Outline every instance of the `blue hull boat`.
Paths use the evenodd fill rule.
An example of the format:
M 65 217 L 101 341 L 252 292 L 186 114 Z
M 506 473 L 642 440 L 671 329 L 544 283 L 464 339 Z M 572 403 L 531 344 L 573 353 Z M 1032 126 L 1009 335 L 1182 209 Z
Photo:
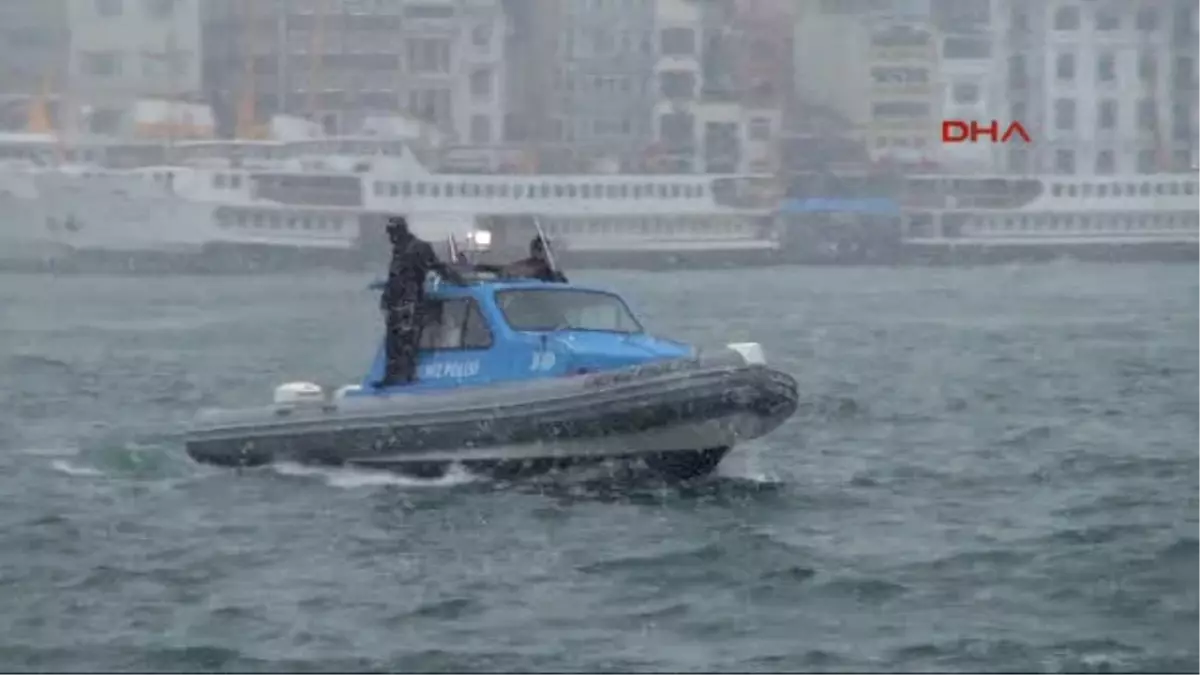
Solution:
M 385 367 L 383 344 L 363 382 L 328 392 L 314 383 L 298 382 L 280 386 L 271 405 L 248 409 L 203 411 L 187 434 L 187 452 L 195 461 L 244 468 L 278 461 L 387 469 L 422 477 L 436 477 L 457 463 L 472 472 L 508 479 L 573 466 L 608 462 L 635 463 L 671 478 L 686 479 L 711 473 L 734 444 L 763 436 L 785 422 L 797 409 L 797 384 L 791 376 L 767 367 L 758 343 L 738 343 L 710 352 L 647 334 L 621 298 L 608 291 L 568 284 L 481 277 L 461 286 L 432 283 L 428 289 L 417 382 L 376 389 Z

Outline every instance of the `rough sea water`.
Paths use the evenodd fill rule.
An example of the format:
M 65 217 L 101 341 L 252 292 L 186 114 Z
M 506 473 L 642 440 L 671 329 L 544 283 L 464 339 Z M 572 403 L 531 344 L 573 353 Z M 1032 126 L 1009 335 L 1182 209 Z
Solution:
M 0 671 L 991 671 L 1197 671 L 1198 268 L 1067 264 L 961 269 L 779 269 L 678 273 L 576 273 L 578 278 L 620 289 L 655 331 L 703 344 L 755 340 L 802 384 L 802 410 L 783 429 L 727 458 L 718 477 L 686 486 L 624 485 L 570 478 L 504 485 L 457 475 L 427 483 L 380 474 L 284 466 L 240 473 L 195 465 L 183 453 L 179 429 L 201 406 L 262 404 L 280 381 L 303 378 L 333 385 L 357 380 L 370 358 L 380 320 L 364 277 L 317 273 L 302 277 L 140 278 L 1 276 L 0 293 Z

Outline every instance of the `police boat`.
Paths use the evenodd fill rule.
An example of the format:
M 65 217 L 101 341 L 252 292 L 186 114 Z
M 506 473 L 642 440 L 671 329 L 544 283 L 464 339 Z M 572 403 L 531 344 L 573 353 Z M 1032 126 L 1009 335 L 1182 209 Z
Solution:
M 575 284 L 501 278 L 492 273 L 463 268 L 466 285 L 452 285 L 433 279 L 428 283 L 416 382 L 377 389 L 386 366 L 383 342 L 362 382 L 329 392 L 312 382 L 290 382 L 276 388 L 272 404 L 249 409 L 201 411 L 186 436 L 186 451 L 196 461 L 237 468 L 280 462 L 387 469 L 422 478 L 437 478 L 456 463 L 475 474 L 508 479 L 574 466 L 612 462 L 650 469 L 669 479 L 689 479 L 711 473 L 735 444 L 767 435 L 787 420 L 797 409 L 797 383 L 791 376 L 767 366 L 759 343 L 737 343 L 709 351 L 647 333 L 620 295 L 604 289 Z

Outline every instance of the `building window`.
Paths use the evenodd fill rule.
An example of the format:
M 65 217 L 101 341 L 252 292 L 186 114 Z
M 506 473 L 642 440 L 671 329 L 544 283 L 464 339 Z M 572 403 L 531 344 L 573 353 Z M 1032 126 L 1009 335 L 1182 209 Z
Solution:
M 478 50 L 485 50 L 490 47 L 492 36 L 492 26 L 489 24 L 478 24 L 471 31 L 472 43 Z
M 1116 59 L 1114 54 L 1110 52 L 1103 52 L 1097 58 L 1097 79 L 1102 82 L 1113 82 L 1116 78 Z
M 1016 121 L 1022 121 L 1026 119 L 1027 115 L 1027 107 L 1025 102 L 1017 101 L 1010 105 L 1010 119 Z
M 1056 73 L 1057 79 L 1068 81 L 1075 79 L 1075 57 L 1073 53 L 1064 53 L 1058 55 L 1056 59 Z
M 1075 152 L 1070 150 L 1060 149 L 1055 152 L 1055 169 L 1057 173 L 1067 175 L 1074 174 L 1075 170 Z
M 473 72 L 470 77 L 470 91 L 473 98 L 481 100 L 486 100 L 490 98 L 492 94 L 492 84 L 493 78 L 491 69 L 481 69 Z
M 1142 98 L 1138 104 L 1138 108 L 1137 125 L 1140 130 L 1149 131 L 1154 131 L 1158 128 L 1157 119 L 1157 106 L 1155 102 L 1152 98 Z
M 1144 82 L 1153 83 L 1157 78 L 1157 60 L 1154 54 L 1149 51 L 1144 51 L 1139 54 L 1138 67 L 1139 78 Z
M 1145 174 L 1153 173 L 1156 171 L 1157 159 L 1157 154 L 1155 150 L 1143 150 L 1138 152 L 1137 167 L 1137 172 Z
M 432 73 L 442 74 L 450 72 L 450 44 L 448 40 L 440 39 L 413 39 L 408 42 L 407 49 L 409 72 L 416 73 Z
M 1176 140 L 1188 140 L 1192 135 L 1191 115 L 1188 104 L 1183 103 L 1177 103 L 1172 106 L 1172 137 Z
M 770 139 L 771 135 L 771 124 L 769 119 L 765 118 L 754 118 L 750 120 L 749 129 L 749 136 L 751 140 L 760 141 L 765 141 Z
M 661 54 L 671 56 L 689 56 L 695 54 L 695 35 L 693 30 L 689 28 L 668 28 L 660 31 L 660 48 Z
M 1026 64 L 1024 56 L 1018 54 L 1009 58 L 1008 63 L 1008 85 L 1010 89 L 1018 90 L 1027 88 L 1028 82 Z
M 1153 31 L 1158 28 L 1159 20 L 1159 16 L 1155 7 L 1146 7 L 1139 10 L 1136 17 L 1136 26 L 1138 30 L 1145 31 Z
M 1076 122 L 1076 102 L 1072 99 L 1057 99 L 1055 102 L 1055 126 L 1058 130 L 1067 131 L 1074 130 Z
M 1096 29 L 1102 31 L 1112 31 L 1120 28 L 1120 15 L 1113 11 L 1108 9 L 1099 9 L 1096 14 Z
M 1109 150 L 1102 150 L 1097 153 L 1095 165 L 1095 170 L 1097 174 L 1111 174 L 1115 173 L 1115 155 L 1113 151 Z
M 115 134 L 119 131 L 122 114 L 120 110 L 111 108 L 100 108 L 93 111 L 88 121 L 88 126 L 93 133 L 107 135 L 111 135 Z
M 169 18 L 175 13 L 175 0 L 144 0 L 146 14 L 152 18 L 160 20 Z
M 961 82 L 953 85 L 952 94 L 954 102 L 958 104 L 972 104 L 977 103 L 980 99 L 980 88 L 976 83 Z
M 1113 99 L 1105 99 L 1099 102 L 1097 116 L 1099 128 L 1103 130 L 1114 130 L 1117 126 L 1118 104 L 1117 100 Z
M 664 71 L 659 75 L 660 85 L 660 93 L 664 98 L 681 99 L 690 99 L 695 97 L 696 79 L 694 73 L 687 71 Z
M 122 0 L 95 0 L 95 11 L 97 15 L 104 17 L 113 17 L 120 16 L 123 11 L 123 4 Z
M 1080 12 L 1079 8 L 1073 5 L 1067 5 L 1059 8 L 1056 12 L 1054 18 L 1054 30 L 1078 30 L 1080 26 Z
M 1173 72 L 1173 83 L 1175 88 L 1179 90 L 1186 90 L 1196 88 L 1195 63 L 1193 57 L 1187 56 L 1178 56 L 1175 60 L 1175 66 Z
M 470 134 L 472 143 L 479 144 L 487 144 L 491 142 L 491 121 L 489 117 L 485 115 L 473 115 L 471 119 L 470 128 Z
M 97 51 L 95 52 L 84 52 L 80 54 L 81 61 L 80 66 L 82 72 L 86 75 L 97 77 L 113 77 L 121 74 L 121 54 L 114 51 Z

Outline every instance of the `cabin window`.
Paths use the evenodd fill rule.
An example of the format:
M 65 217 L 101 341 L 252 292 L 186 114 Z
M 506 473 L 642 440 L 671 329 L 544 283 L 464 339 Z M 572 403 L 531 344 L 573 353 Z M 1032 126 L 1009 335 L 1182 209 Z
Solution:
M 420 348 L 428 350 L 477 350 L 490 348 L 493 343 L 493 336 L 475 300 L 470 298 L 429 301 L 423 310 L 424 323 L 421 331 Z
M 525 191 L 525 187 L 522 185 L 515 185 L 514 188 L 514 197 L 518 199 L 523 198 Z
M 440 197 L 441 192 L 441 188 L 440 184 L 433 184 L 431 187 L 431 197 Z
M 585 185 L 580 186 L 580 197 L 584 199 L 591 199 L 591 194 L 590 185 L 585 184 Z
M 640 333 L 643 329 L 621 298 L 609 293 L 594 291 L 548 289 L 503 290 L 496 293 L 496 301 L 507 322 L 517 331 L 538 331 L 571 330 L 628 333 Z
M 576 198 L 576 186 L 572 184 L 566 186 L 566 193 L 568 198 Z
M 609 185 L 606 190 L 606 194 L 607 198 L 612 199 L 617 198 L 617 194 L 618 186 L 614 185 Z
M 453 198 L 455 196 L 456 188 L 460 188 L 462 187 L 455 184 L 447 184 L 445 187 L 445 196 L 449 198 Z M 459 189 L 459 194 L 461 194 L 461 189 Z
M 240 189 L 241 185 L 241 176 L 237 175 L 232 175 L 230 178 L 230 186 L 234 189 Z
M 400 184 L 400 191 L 402 196 L 407 197 L 411 196 L 412 192 L 412 184 L 406 181 Z
M 540 189 L 540 194 L 541 198 L 548 198 L 550 195 L 550 189 L 551 191 L 550 185 L 546 184 L 541 184 Z
M 215 174 L 213 178 L 213 186 L 216 188 L 225 188 L 225 176 L 222 174 Z
M 501 184 L 497 186 L 497 193 L 499 197 L 504 198 L 508 197 L 509 188 L 508 184 Z
M 1188 195 L 1193 195 L 1196 191 L 1196 183 L 1184 183 L 1184 193 Z

